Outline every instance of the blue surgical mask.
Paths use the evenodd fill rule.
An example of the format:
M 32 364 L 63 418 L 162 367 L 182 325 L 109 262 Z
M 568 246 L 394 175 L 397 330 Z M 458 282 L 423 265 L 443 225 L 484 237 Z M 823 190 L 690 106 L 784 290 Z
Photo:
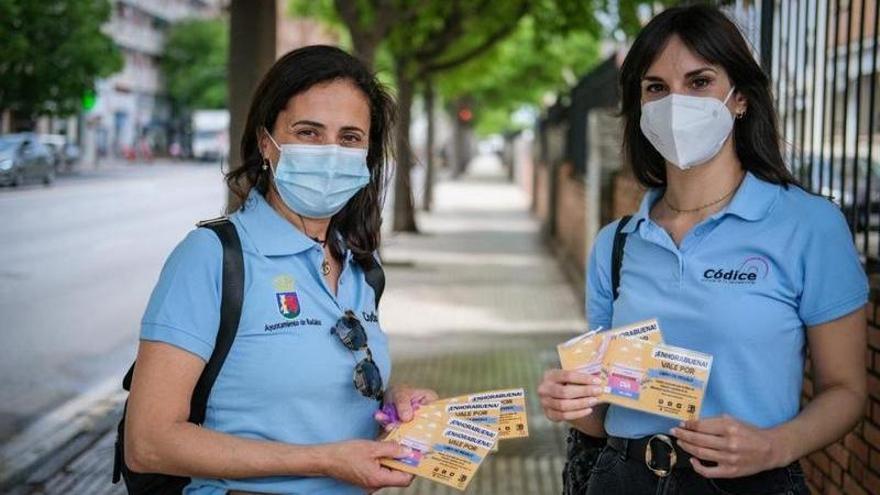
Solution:
M 279 146 L 268 132 L 270 139 L 281 152 L 274 171 L 274 179 L 276 188 L 285 205 L 293 211 L 301 215 L 312 218 L 329 218 L 339 212 L 355 194 L 370 182 L 370 172 L 366 164 L 367 150 L 362 148 L 352 148 L 335 145 L 311 145 L 287 144 Z

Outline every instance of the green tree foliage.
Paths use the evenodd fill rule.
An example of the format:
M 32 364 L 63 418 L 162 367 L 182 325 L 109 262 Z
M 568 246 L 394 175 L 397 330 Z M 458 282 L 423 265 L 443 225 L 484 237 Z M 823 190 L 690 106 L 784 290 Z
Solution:
M 516 129 L 510 115 L 523 106 L 538 106 L 547 92 L 558 92 L 566 89 L 571 79 L 583 75 L 596 63 L 598 56 L 598 41 L 589 29 L 549 32 L 540 26 L 537 16 L 529 16 L 523 19 L 514 34 L 492 48 L 487 54 L 440 75 L 438 79 L 438 88 L 445 101 L 451 101 L 466 98 L 471 101 L 476 129 L 482 135 Z
M 94 90 L 95 80 L 121 70 L 123 63 L 121 55 L 110 38 L 101 31 L 101 26 L 108 20 L 111 10 L 109 0 L 43 0 L 39 1 L 17 0 L 0 0 L 0 92 L 0 109 L 9 109 L 23 117 L 33 117 L 39 115 L 69 115 L 80 111 L 84 94 Z
M 477 132 L 484 135 L 517 129 L 524 124 L 513 122 L 512 114 L 523 107 L 539 107 L 546 94 L 564 94 L 573 80 L 586 74 L 598 61 L 600 39 L 623 35 L 630 38 L 639 32 L 643 18 L 650 17 L 652 9 L 659 10 L 665 5 L 675 4 L 677 0 L 664 0 L 652 2 L 641 0 L 606 0 L 594 2 L 592 11 L 582 2 L 543 0 L 522 21 L 514 34 L 497 45 L 487 54 L 440 75 L 437 79 L 437 86 L 444 100 L 449 101 L 464 99 L 470 102 Z
M 228 22 L 224 19 L 186 21 L 172 26 L 169 31 L 161 63 L 161 67 L 169 94 L 174 102 L 181 107 L 189 109 L 215 109 L 226 108 L 228 91 L 226 77 L 229 44 L 228 35 Z

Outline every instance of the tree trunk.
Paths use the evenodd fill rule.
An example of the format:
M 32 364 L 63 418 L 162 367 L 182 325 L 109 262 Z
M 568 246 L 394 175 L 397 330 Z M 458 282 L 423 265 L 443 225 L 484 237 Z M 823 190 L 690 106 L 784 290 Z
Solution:
M 414 83 L 404 71 L 398 68 L 397 76 L 399 116 L 397 125 L 395 129 L 396 161 L 393 227 L 394 232 L 418 232 L 416 223 L 410 178 L 412 159 L 412 154 L 408 137 L 410 128 L 411 114 L 411 108 L 414 94 Z
M 230 170 L 241 166 L 240 151 L 240 141 L 246 122 L 251 96 L 259 83 L 260 77 L 275 63 L 276 49 L 276 12 L 275 2 L 252 2 L 248 0 L 232 0 L 229 7 L 230 25 L 229 38 L 228 79 L 230 120 L 229 137 L 229 165 Z M 232 212 L 240 207 L 240 199 L 230 191 L 228 194 L 227 211 Z M 245 66 L 249 70 L 240 70 Z
M 459 177 L 465 173 L 469 162 L 471 158 L 469 132 L 470 126 L 457 118 L 455 122 L 453 137 L 454 143 L 454 173 L 455 177 Z
M 434 161 L 434 151 L 435 129 L 434 114 L 435 98 L 434 89 L 432 81 L 428 80 L 425 87 L 424 94 L 424 101 L 426 112 L 427 125 L 426 148 L 426 168 L 424 190 L 424 195 L 422 209 L 425 211 L 431 211 L 433 202 L 433 189 L 435 168 Z
M 507 168 L 507 177 L 509 182 L 514 183 L 515 181 L 515 166 L 516 160 L 515 137 L 512 133 L 508 133 L 504 135 L 504 146 L 503 148 L 504 164 Z
M 374 71 L 375 56 L 378 45 L 378 40 L 374 39 L 372 36 L 356 36 L 353 48 L 353 55 L 362 61 L 370 71 Z

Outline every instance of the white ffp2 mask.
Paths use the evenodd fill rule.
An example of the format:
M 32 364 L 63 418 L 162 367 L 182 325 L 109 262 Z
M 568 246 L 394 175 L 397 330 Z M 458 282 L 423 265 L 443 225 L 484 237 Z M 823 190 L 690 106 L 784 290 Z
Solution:
M 684 170 L 708 162 L 719 152 L 732 131 L 734 120 L 726 105 L 727 101 L 734 92 L 732 87 L 724 101 L 711 97 L 700 97 L 675 94 L 671 94 L 659 100 L 647 103 L 642 106 L 640 128 L 648 140 L 666 160 Z

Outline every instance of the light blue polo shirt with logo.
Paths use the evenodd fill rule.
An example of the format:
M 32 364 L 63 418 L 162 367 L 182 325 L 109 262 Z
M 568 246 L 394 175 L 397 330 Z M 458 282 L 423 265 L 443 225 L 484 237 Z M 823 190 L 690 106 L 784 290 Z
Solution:
M 587 311 L 591 327 L 615 327 L 657 317 L 666 343 L 713 354 L 714 360 L 702 411 L 703 419 L 726 414 L 765 429 L 789 421 L 799 413 L 806 345 L 806 328 L 840 318 L 866 305 L 868 282 L 843 215 L 833 203 L 794 186 L 786 188 L 766 182 L 749 173 L 728 206 L 695 226 L 677 247 L 667 232 L 650 218 L 649 211 L 662 194 L 662 189 L 647 191 L 640 208 L 623 230 L 628 234 L 622 264 L 619 297 L 614 302 L 611 287 L 611 258 L 616 222 L 601 229 L 591 254 L 588 271 Z M 604 424 L 609 435 L 632 439 L 667 432 L 677 421 L 611 405 Z
M 363 272 L 347 250 L 335 297 L 324 281 L 320 268 L 323 257 L 320 245 L 304 235 L 281 216 L 254 189 L 242 209 L 230 216 L 241 238 L 245 269 L 244 304 L 237 336 L 209 397 L 204 427 L 245 438 L 308 445 L 356 439 L 375 439 L 379 431 L 373 417 L 379 402 L 363 397 L 352 384 L 355 365 L 366 353 L 349 351 L 330 330 L 347 309 L 355 312 L 367 332 L 369 347 L 387 385 L 391 369 L 387 338 L 379 326 L 374 290 L 366 283 Z M 141 335 L 142 340 L 166 342 L 208 361 L 218 332 L 222 267 L 222 247 L 214 232 L 203 228 L 192 231 L 169 256 L 143 316 Z M 221 495 L 229 490 L 281 494 L 337 494 L 364 493 L 358 488 L 328 478 L 274 477 L 235 480 L 193 479 L 184 494 Z

